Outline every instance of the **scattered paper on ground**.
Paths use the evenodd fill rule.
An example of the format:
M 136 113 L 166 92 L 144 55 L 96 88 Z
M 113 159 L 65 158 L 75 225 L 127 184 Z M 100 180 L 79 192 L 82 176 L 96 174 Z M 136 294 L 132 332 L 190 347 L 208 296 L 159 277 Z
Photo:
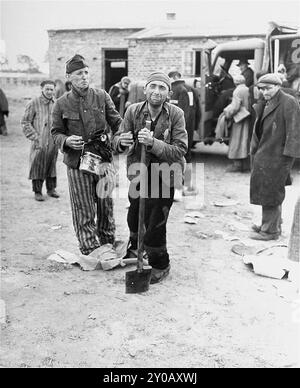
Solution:
M 299 264 L 288 260 L 287 256 L 288 250 L 287 246 L 281 245 L 277 245 L 258 251 L 254 254 L 255 248 L 253 247 L 249 247 L 245 248 L 245 252 L 251 252 L 251 254 L 247 254 L 243 255 L 243 262 L 247 265 L 252 265 L 255 273 L 262 276 L 278 279 L 282 279 L 287 273 L 292 272 L 289 280 L 292 280 L 294 275 L 297 271 Z M 242 249 L 236 246 L 233 251 L 241 253 Z
M 196 234 L 198 238 L 199 237 L 201 239 L 208 239 L 210 236 L 200 231 L 199 230 Z
M 213 202 L 214 206 L 219 207 L 225 207 L 234 206 L 239 204 L 239 202 L 235 200 L 222 200 L 224 201 L 219 201 Z
M 240 240 L 240 238 L 236 236 L 232 236 L 227 233 L 223 231 L 218 230 L 214 232 L 217 237 L 221 237 L 226 241 L 235 241 Z
M 62 226 L 60 225 L 55 225 L 51 227 L 51 230 L 57 230 L 62 229 Z
M 193 197 L 184 197 L 184 206 L 186 210 L 202 210 L 204 207 L 204 203 L 202 199 L 201 198 Z
M 0 299 L 0 324 L 5 324 L 6 320 L 6 308 L 5 301 L 2 299 Z
M 48 257 L 47 260 L 54 261 L 65 264 L 79 265 L 82 270 L 87 271 L 99 270 L 101 269 L 106 271 L 118 267 L 123 267 L 128 265 L 137 264 L 137 258 L 122 259 L 126 253 L 127 246 L 127 242 L 117 241 L 114 245 L 110 244 L 106 244 L 94 250 L 91 254 L 86 256 L 82 255 L 76 255 L 72 253 L 68 252 L 64 250 L 58 250 L 53 254 Z M 144 260 L 144 265 L 148 264 L 147 260 Z
M 230 230 L 235 231 L 233 230 L 244 231 L 249 231 L 250 229 L 250 227 L 240 222 L 236 221 L 232 221 L 229 225 Z

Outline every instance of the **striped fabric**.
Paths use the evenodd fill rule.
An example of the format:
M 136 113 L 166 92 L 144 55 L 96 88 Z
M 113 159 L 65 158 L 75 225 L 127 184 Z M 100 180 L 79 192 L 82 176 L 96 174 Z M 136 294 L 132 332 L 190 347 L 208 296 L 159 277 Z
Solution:
M 30 101 L 26 107 L 21 123 L 25 136 L 32 141 L 29 160 L 30 166 L 29 179 L 36 180 L 34 179 L 44 180 L 48 177 L 56 177 L 56 162 L 58 153 L 58 149 L 54 142 L 50 132 L 52 123 L 51 112 L 55 101 L 50 101 L 42 95 Z
M 299 197 L 295 207 L 293 223 L 291 233 L 289 244 L 289 251 L 288 258 L 293 261 L 299 262 L 300 260 L 300 197 Z
M 98 180 L 96 176 L 85 173 L 80 170 L 67 167 L 67 173 L 69 186 L 73 223 L 74 228 L 79 244 L 79 249 L 85 256 L 101 245 L 108 243 L 114 243 L 115 235 L 115 223 L 113 215 L 113 199 L 108 197 L 101 199 L 96 196 L 96 187 Z

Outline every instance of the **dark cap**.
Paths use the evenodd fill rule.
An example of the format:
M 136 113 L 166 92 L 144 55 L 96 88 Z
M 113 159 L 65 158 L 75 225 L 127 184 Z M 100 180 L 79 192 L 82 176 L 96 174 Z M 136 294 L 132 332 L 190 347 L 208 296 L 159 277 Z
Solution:
M 277 85 L 282 85 L 282 82 L 278 75 L 273 73 L 269 73 L 262 76 L 258 79 L 257 84 L 258 87 L 262 87 L 266 85 L 266 84 Z
M 89 66 L 87 64 L 85 61 L 85 58 L 82 56 L 78 54 L 75 54 L 73 57 L 66 62 L 66 73 L 69 74 L 75 71 Z
M 242 65 L 243 64 L 250 65 L 250 64 L 247 59 L 241 59 L 237 65 L 238 66 Z

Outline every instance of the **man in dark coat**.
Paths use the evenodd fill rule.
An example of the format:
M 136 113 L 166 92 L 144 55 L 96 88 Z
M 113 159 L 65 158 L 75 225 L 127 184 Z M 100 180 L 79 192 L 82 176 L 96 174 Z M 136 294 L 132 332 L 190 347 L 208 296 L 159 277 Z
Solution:
M 0 87 L 0 135 L 8 136 L 7 135 L 7 129 L 5 119 L 4 115 L 8 117 L 9 113 L 8 101 L 4 93 Z
M 285 186 L 295 158 L 300 158 L 300 132 L 299 128 L 300 118 L 300 110 L 299 105 L 295 98 L 284 93 L 280 90 L 281 86 L 281 79 L 275 74 L 267 74 L 259 78 L 257 86 L 263 94 L 264 99 L 258 102 L 254 107 L 256 113 L 256 117 L 250 151 L 252 158 L 252 169 L 250 187 L 250 200 L 252 204 L 258 205 L 262 206 L 262 222 L 261 226 L 254 225 L 253 229 L 255 230 L 251 237 L 257 240 L 274 240 L 278 239 L 281 233 L 281 226 L 282 220 L 281 216 L 282 206 L 285 196 Z
M 184 166 L 184 156 L 187 150 L 187 133 L 185 129 L 185 122 L 182 110 L 166 101 L 170 95 L 171 83 L 169 77 L 163 73 L 159 71 L 149 74 L 145 86 L 146 101 L 131 105 L 126 112 L 121 128 L 114 138 L 116 149 L 120 152 L 127 150 L 127 176 L 130 181 L 129 192 L 130 205 L 127 218 L 130 234 L 130 242 L 126 257 L 135 256 L 138 245 L 138 223 L 140 187 L 140 174 L 143 169 L 139 166 L 141 151 L 140 143 L 146 146 L 146 152 L 145 171 L 148 189 L 145 188 L 145 226 L 144 247 L 149 260 L 149 264 L 152 268 L 151 284 L 161 282 L 170 272 L 170 261 L 167 246 L 167 222 L 174 198 L 174 181 L 178 179 L 182 180 L 182 173 Z M 179 174 L 170 172 L 175 165 L 179 168 Z
M 243 75 L 246 81 L 246 83 L 245 83 L 248 88 L 254 83 L 254 73 L 252 69 L 248 66 L 250 65 L 248 61 L 246 60 L 241 59 L 238 64 L 237 66 L 240 68 L 241 74 L 242 75 Z
M 108 92 L 111 97 L 111 98 L 114 103 L 116 108 L 120 114 L 123 119 L 124 115 L 124 114 L 127 107 L 127 102 L 129 93 L 129 89 L 130 80 L 129 78 L 125 76 L 116 84 L 111 87 Z

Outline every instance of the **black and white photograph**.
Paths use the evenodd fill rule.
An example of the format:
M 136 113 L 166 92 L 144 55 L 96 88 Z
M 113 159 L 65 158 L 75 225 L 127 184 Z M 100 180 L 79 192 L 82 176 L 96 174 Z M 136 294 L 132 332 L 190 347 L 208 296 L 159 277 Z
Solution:
M 200 384 L 202 369 L 299 369 L 300 362 L 300 0 L 273 1 L 269 0 L 0 0 L 0 231 L 1 288 L 0 301 L 0 368 L 95 369 L 97 383 L 129 385 L 168 384 Z

